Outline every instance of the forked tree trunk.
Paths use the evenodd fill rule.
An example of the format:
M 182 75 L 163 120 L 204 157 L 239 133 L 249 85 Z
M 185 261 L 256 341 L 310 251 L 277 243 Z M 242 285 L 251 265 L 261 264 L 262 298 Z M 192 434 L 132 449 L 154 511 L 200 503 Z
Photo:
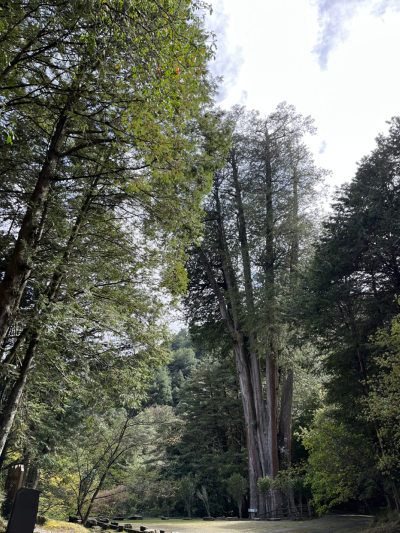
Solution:
M 251 381 L 253 390 L 257 429 L 257 437 L 260 454 L 260 472 L 257 477 L 269 476 L 272 480 L 277 476 L 278 468 L 276 434 L 276 388 L 275 377 L 276 371 L 274 362 L 270 362 L 269 368 L 273 373 L 272 377 L 267 371 L 266 382 L 266 398 L 264 398 L 260 363 L 255 350 L 256 338 L 255 332 L 251 332 L 249 338 Z M 232 175 L 235 189 L 238 219 L 239 238 L 242 258 L 247 310 L 251 322 L 255 321 L 255 307 L 252 282 L 251 265 L 247 235 L 246 221 L 242 199 L 242 193 L 240 184 L 234 148 L 231 152 Z M 263 515 L 267 511 L 268 503 L 263 496 L 258 495 L 258 514 Z M 275 493 L 270 503 L 274 510 L 279 503 Z M 257 490 L 256 484 L 250 491 L 251 493 Z

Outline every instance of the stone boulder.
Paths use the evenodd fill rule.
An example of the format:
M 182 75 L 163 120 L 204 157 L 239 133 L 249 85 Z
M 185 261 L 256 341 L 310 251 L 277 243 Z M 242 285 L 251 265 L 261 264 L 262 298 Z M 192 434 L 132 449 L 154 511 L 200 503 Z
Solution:
M 69 518 L 69 522 L 72 523 L 77 523 L 77 522 L 79 519 L 80 518 L 76 515 L 70 515 Z
M 87 523 L 86 521 L 86 526 L 88 527 L 92 527 L 97 526 L 97 520 L 93 518 L 88 518 Z

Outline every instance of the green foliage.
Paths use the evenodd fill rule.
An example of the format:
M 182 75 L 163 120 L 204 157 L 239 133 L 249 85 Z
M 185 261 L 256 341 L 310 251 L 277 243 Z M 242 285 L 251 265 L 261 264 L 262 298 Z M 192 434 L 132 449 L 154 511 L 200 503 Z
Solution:
M 2 215 L 0 269 L 14 269 L 10 277 L 26 276 L 9 295 L 21 290 L 12 318 L 12 326 L 4 343 L 1 406 L 4 419 L 11 394 L 18 381 L 19 363 L 32 351 L 36 359 L 29 376 L 23 400 L 26 410 L 20 410 L 6 453 L 20 452 L 35 439 L 44 411 L 62 414 L 74 400 L 103 409 L 110 407 L 139 407 L 146 393 L 147 383 L 158 366 L 167 360 L 167 309 L 176 304 L 186 286 L 185 249 L 202 234 L 200 219 L 203 195 L 209 191 L 212 170 L 220 164 L 228 145 L 227 130 L 219 127 L 221 112 L 208 109 L 213 89 L 207 80 L 205 62 L 212 56 L 210 36 L 203 28 L 202 14 L 208 6 L 201 1 L 170 2 L 162 6 L 151 1 L 71 2 L 16 2 L 0 12 L 0 23 L 5 32 L 0 47 L 2 65 L 0 80 L 2 87 L 0 125 L 5 136 L 0 145 L 0 159 L 3 167 L 0 207 Z M 21 241 L 28 221 L 32 221 L 31 235 Z M 168 379 L 162 400 L 169 399 Z M 13 144 L 5 139 L 13 130 Z M 32 200 L 34 191 L 40 191 L 40 197 Z M 19 263 L 9 259 L 19 253 Z
M 236 502 L 238 507 L 239 513 L 239 517 L 242 518 L 242 511 L 243 501 L 248 489 L 248 483 L 246 479 L 242 477 L 239 473 L 234 473 L 228 480 L 228 492 Z
M 323 235 L 315 248 L 315 253 L 304 281 L 304 295 L 296 310 L 296 316 L 301 319 L 302 327 L 325 354 L 325 369 L 331 377 L 327 386 L 329 392 L 327 400 L 338 408 L 343 407 L 343 416 L 352 421 L 363 411 L 361 399 L 366 393 L 364 384 L 368 376 L 373 376 L 376 369 L 375 355 L 377 350 L 370 338 L 378 329 L 388 325 L 396 313 L 395 295 L 399 293 L 400 281 L 397 273 L 400 244 L 400 200 L 398 179 L 400 162 L 400 118 L 392 118 L 388 136 L 380 135 L 377 139 L 377 148 L 368 156 L 363 158 L 352 182 L 341 187 L 338 192 L 333 207 L 333 213 L 325 223 Z
M 376 375 L 369 380 L 370 390 L 368 399 L 366 403 L 366 413 L 369 419 L 379 424 L 379 437 L 381 441 L 384 453 L 380 455 L 379 466 L 383 473 L 390 475 L 394 470 L 398 470 L 400 465 L 400 421 L 398 408 L 400 401 L 400 315 L 396 315 L 389 328 L 379 330 L 374 339 L 374 344 L 386 351 L 374 360 L 379 369 Z
M 210 359 L 204 359 L 188 378 L 181 391 L 178 412 L 185 423 L 182 427 L 180 440 L 170 449 L 171 459 L 175 458 L 173 466 L 176 473 L 181 475 L 187 472 L 197 473 L 199 483 L 206 485 L 213 494 L 223 495 L 221 480 L 233 471 L 246 471 L 243 462 L 245 455 L 245 433 L 241 402 L 235 377 L 227 364 Z
M 178 492 L 179 496 L 183 500 L 186 512 L 188 517 L 191 518 L 192 506 L 195 494 L 195 489 L 196 485 L 194 481 L 190 475 L 183 477 L 180 481 Z
M 186 379 L 197 366 L 201 352 L 196 351 L 186 329 L 181 329 L 173 338 L 170 348 L 170 360 L 167 365 L 160 368 L 155 374 L 155 380 L 149 392 L 157 405 L 169 405 L 178 406 L 180 391 Z
M 362 159 L 352 182 L 341 187 L 337 192 L 332 214 L 324 224 L 324 232 L 315 247 L 315 254 L 303 279 L 303 292 L 297 305 L 293 306 L 295 322 L 321 353 L 322 373 L 326 375 L 323 402 L 333 407 L 334 416 L 325 420 L 322 415 L 303 442 L 309 454 L 309 460 L 313 473 L 310 479 L 315 501 L 320 512 L 329 506 L 352 498 L 369 497 L 373 494 L 379 499 L 385 497 L 390 508 L 392 496 L 399 506 L 397 491 L 398 475 L 395 447 L 396 431 L 393 416 L 385 418 L 391 405 L 395 405 L 397 384 L 395 378 L 395 350 L 389 349 L 390 324 L 396 313 L 396 296 L 400 287 L 397 273 L 400 244 L 398 228 L 400 224 L 399 184 L 400 152 L 400 118 L 393 118 L 390 123 L 389 134 L 378 136 L 376 149 L 368 156 Z
M 259 478 L 257 482 L 257 488 L 260 494 L 266 497 L 268 496 L 273 486 L 273 480 L 268 476 L 263 477 L 265 478 Z
M 361 433 L 356 433 L 353 428 L 349 428 L 342 422 L 338 422 L 327 413 L 322 411 L 317 413 L 313 427 L 308 430 L 304 429 L 302 437 L 303 444 L 309 453 L 308 463 L 310 467 L 305 481 L 312 487 L 313 499 L 317 511 L 320 515 L 329 508 L 352 499 L 363 498 L 366 487 L 365 473 L 369 472 L 373 477 L 374 463 L 374 444 Z

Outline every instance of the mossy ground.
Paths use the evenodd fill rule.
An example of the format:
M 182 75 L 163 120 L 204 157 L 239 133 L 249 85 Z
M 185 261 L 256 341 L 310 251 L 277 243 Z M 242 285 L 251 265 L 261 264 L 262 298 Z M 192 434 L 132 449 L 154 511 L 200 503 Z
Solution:
M 45 524 L 35 527 L 39 531 L 43 530 L 47 531 L 51 531 L 63 533 L 88 533 L 88 529 L 79 524 L 75 524 L 73 523 L 55 520 L 50 518 L 46 520 Z

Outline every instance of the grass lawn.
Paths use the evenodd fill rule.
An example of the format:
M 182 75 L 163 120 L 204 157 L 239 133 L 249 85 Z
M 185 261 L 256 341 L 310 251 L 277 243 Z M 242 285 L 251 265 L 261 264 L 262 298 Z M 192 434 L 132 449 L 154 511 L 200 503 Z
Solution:
M 216 520 L 212 522 L 204 521 L 200 519 L 185 520 L 173 518 L 165 521 L 157 518 L 143 518 L 143 520 L 132 521 L 126 520 L 125 523 L 132 523 L 137 530 L 141 524 L 157 530 L 162 529 L 169 533 L 175 532 L 180 533 L 264 533 L 280 531 L 284 532 L 289 530 L 295 533 L 296 529 L 299 533 L 308 533 L 317 532 L 325 530 L 330 533 L 336 526 L 341 533 L 358 533 L 367 530 L 367 519 L 362 516 L 344 516 L 338 517 L 329 515 L 318 519 L 307 520 L 300 522 L 287 520 L 275 521 L 256 521 L 244 520 L 230 521 Z
M 344 515 L 336 516 L 328 515 L 319 519 L 307 520 L 302 522 L 285 520 L 279 521 L 256 521 L 244 520 L 230 521 L 216 520 L 211 522 L 196 518 L 191 520 L 185 520 L 174 518 L 167 520 L 162 520 L 158 518 L 145 518 L 141 520 L 131 520 L 117 521 L 121 523 L 131 523 L 134 529 L 139 530 L 140 526 L 145 526 L 157 530 L 163 529 L 168 533 L 278 533 L 323 533 L 361 533 L 368 530 L 368 517 L 352 515 Z M 55 533 L 89 533 L 89 530 L 80 525 L 48 519 L 46 524 L 37 528 L 40 533 L 47 531 Z M 115 530 L 107 530 L 102 533 L 116 533 Z

